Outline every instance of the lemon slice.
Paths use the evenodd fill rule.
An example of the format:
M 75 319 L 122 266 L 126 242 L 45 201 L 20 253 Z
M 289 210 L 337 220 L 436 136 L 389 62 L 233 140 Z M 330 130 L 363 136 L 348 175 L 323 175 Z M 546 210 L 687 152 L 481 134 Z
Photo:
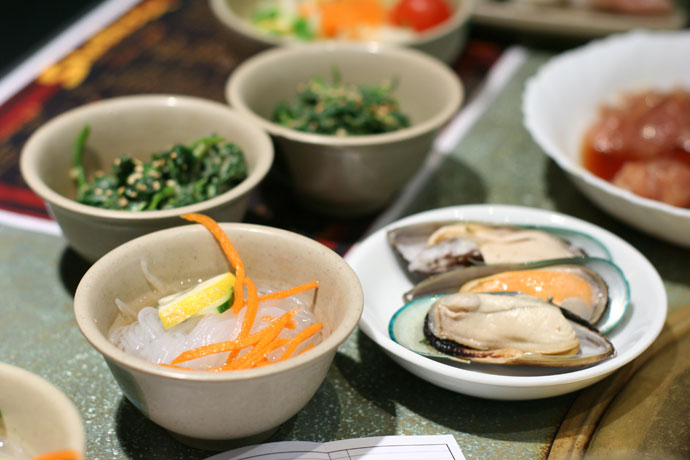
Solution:
M 209 314 L 220 313 L 226 310 L 229 306 L 233 292 L 234 274 L 227 272 L 209 279 L 178 295 L 165 297 L 166 302 L 159 306 L 158 313 L 164 328 L 168 329 L 197 314 Z

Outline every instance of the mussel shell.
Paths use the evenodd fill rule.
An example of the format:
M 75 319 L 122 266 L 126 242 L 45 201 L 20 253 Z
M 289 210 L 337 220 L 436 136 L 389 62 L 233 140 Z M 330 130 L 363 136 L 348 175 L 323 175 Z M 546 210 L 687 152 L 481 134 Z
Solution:
M 429 332 L 426 324 L 429 310 L 442 295 L 417 298 L 405 305 L 393 315 L 389 324 L 389 334 L 391 339 L 406 348 L 427 357 L 442 361 L 465 363 L 480 363 L 504 365 L 520 365 L 550 367 L 581 367 L 593 365 L 615 356 L 616 352 L 612 343 L 591 324 L 564 309 L 561 310 L 574 329 L 580 343 L 580 348 L 576 354 L 568 355 L 547 355 L 536 353 L 529 353 L 513 355 L 504 355 L 498 350 L 481 351 L 465 347 L 453 341 L 430 336 L 435 345 L 446 352 L 443 352 L 431 345 L 428 336 Z
M 576 255 L 610 259 L 610 254 L 607 248 L 600 242 L 587 234 L 567 229 L 557 227 L 505 224 L 455 220 L 426 222 L 402 226 L 389 230 L 386 235 L 388 243 L 394 250 L 406 273 L 416 282 L 435 273 L 416 271 L 412 273 L 409 269 L 409 264 L 426 245 L 429 238 L 435 231 L 444 226 L 462 223 L 475 224 L 501 229 L 510 228 L 518 230 L 537 230 L 545 232 L 562 240 L 571 247 Z M 451 263 L 461 266 L 483 265 L 481 254 L 469 253 L 464 256 L 459 256 Z
M 602 297 L 603 301 L 594 308 L 591 316 L 584 319 L 596 326 L 602 333 L 608 333 L 621 321 L 630 305 L 630 287 L 621 269 L 611 261 L 605 259 L 590 257 L 583 258 L 576 257 L 565 259 L 557 259 L 519 264 L 480 265 L 467 267 L 461 267 L 423 280 L 403 295 L 403 302 L 409 302 L 420 297 L 457 292 L 462 285 L 472 280 L 508 271 L 525 270 L 558 266 L 575 266 L 586 270 L 592 280 L 597 283 L 602 293 L 607 293 Z

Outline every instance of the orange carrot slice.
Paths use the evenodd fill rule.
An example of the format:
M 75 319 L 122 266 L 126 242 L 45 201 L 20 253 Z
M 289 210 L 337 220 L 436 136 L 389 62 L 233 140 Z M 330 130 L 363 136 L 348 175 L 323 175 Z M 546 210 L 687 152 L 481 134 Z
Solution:
M 70 449 L 66 449 L 43 454 L 33 458 L 32 460 L 80 460 L 83 458 L 82 454 L 74 450 Z
M 297 313 L 298 309 L 291 309 L 283 315 L 279 317 L 261 330 L 249 336 L 237 340 L 214 343 L 189 350 L 182 353 L 171 362 L 173 365 L 188 361 L 213 354 L 242 349 L 254 345 L 263 339 L 268 338 L 272 339 L 278 336 L 287 323 L 291 321 Z
M 189 368 L 181 366 L 178 366 L 174 364 L 162 363 L 158 363 L 159 367 L 160 366 L 166 367 L 174 369 L 185 370 L 187 371 L 194 370 Z
M 316 323 L 299 332 L 296 336 L 292 339 L 290 344 L 283 355 L 277 361 L 282 361 L 286 359 L 294 353 L 295 349 L 304 341 L 312 336 L 322 328 L 322 323 Z
M 332 37 L 343 35 L 353 38 L 352 34 L 353 30 L 360 26 L 376 27 L 386 22 L 387 14 L 385 9 L 379 0 L 335 0 L 321 3 L 321 33 L 327 37 Z
M 270 300 L 282 299 L 293 296 L 299 293 L 306 291 L 310 289 L 317 289 L 319 285 L 318 281 L 312 281 L 289 289 L 273 292 L 259 297 L 259 302 Z
M 248 296 L 246 304 L 247 304 L 247 310 L 244 317 L 239 335 L 240 337 L 244 337 L 248 335 L 253 327 L 258 309 L 258 305 L 259 303 L 257 289 L 255 285 L 251 279 L 247 277 L 245 280 L 245 284 L 247 287 L 247 292 Z
M 234 299 L 232 307 L 233 312 L 237 315 L 242 308 L 244 300 L 243 283 L 245 275 L 244 266 L 242 260 L 226 234 L 215 220 L 207 216 L 196 213 L 188 213 L 180 216 L 189 221 L 198 223 L 207 228 L 218 242 L 235 271 L 234 292 Z

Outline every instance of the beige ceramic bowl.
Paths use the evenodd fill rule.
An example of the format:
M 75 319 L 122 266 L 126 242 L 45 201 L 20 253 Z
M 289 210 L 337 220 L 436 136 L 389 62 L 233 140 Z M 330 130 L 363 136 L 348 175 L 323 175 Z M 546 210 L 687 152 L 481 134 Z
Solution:
M 292 184 L 299 198 L 310 207 L 321 212 L 337 215 L 358 215 L 381 209 L 423 163 L 440 128 L 459 110 L 463 97 L 463 87 L 456 74 L 439 61 L 416 50 L 373 44 L 321 43 L 294 47 L 282 47 L 262 52 L 241 64 L 231 75 L 226 86 L 226 97 L 233 107 L 261 125 L 276 141 L 279 154 L 284 156 Z M 394 132 L 374 135 L 341 137 L 307 133 L 287 128 L 271 121 L 273 110 L 280 101 L 290 101 L 296 97 L 298 85 L 316 76 L 330 78 L 334 68 L 339 70 L 343 82 L 370 86 L 396 77 L 399 81 L 394 93 L 402 111 L 411 117 L 411 127 Z
M 242 115 L 220 103 L 192 97 L 165 95 L 141 95 L 115 98 L 88 104 L 61 114 L 38 129 L 26 143 L 21 153 L 20 168 L 25 181 L 45 202 L 57 221 L 70 245 L 86 259 L 93 261 L 117 246 L 140 235 L 183 223 L 178 215 L 188 212 L 199 212 L 207 214 L 218 220 L 240 221 L 246 212 L 250 193 L 266 175 L 273 161 L 273 147 L 269 137 L 258 127 Z M 75 140 L 85 124 L 90 124 L 91 130 L 84 158 L 87 174 L 100 169 L 110 170 L 113 159 L 126 154 L 148 161 L 151 153 L 165 149 L 175 143 L 188 143 L 205 136 L 216 133 L 237 144 L 243 151 L 249 167 L 249 176 L 234 188 L 210 200 L 175 209 L 140 212 L 106 210 L 75 202 L 76 188 L 69 174 Z
M 363 308 L 363 296 L 359 280 L 346 262 L 334 252 L 309 238 L 283 230 L 247 224 L 223 223 L 222 227 L 242 258 L 248 275 L 259 284 L 264 281 L 279 289 L 298 285 L 315 279 L 320 283 L 313 311 L 317 320 L 323 323 L 328 334 L 325 340 L 309 351 L 279 363 L 255 369 L 220 373 L 175 370 L 140 360 L 120 350 L 108 341 L 108 331 L 119 313 L 114 302 L 117 298 L 134 305 L 148 295 L 152 305 L 151 288 L 142 275 L 140 259 L 146 260 L 149 271 L 171 289 L 182 280 L 204 279 L 230 269 L 226 258 L 208 231 L 199 225 L 190 225 L 164 230 L 138 238 L 117 248 L 97 261 L 84 276 L 76 290 L 74 307 L 77 323 L 87 340 L 102 354 L 127 398 L 149 418 L 188 444 L 209 449 L 225 448 L 230 445 L 259 442 L 268 436 L 282 423 L 297 413 L 310 399 L 322 383 L 338 346 L 346 339 L 356 326 Z M 308 304 L 313 297 L 313 291 L 302 294 Z
M 210 6 L 213 13 L 228 29 L 233 48 L 241 57 L 246 57 L 271 47 L 288 44 L 303 44 L 303 42 L 276 37 L 265 34 L 253 27 L 249 19 L 257 0 L 209 0 Z M 475 4 L 475 0 L 448 0 L 454 11 L 451 18 L 443 23 L 416 36 L 411 40 L 403 41 L 397 44 L 425 52 L 447 63 L 451 63 L 455 60 L 465 44 L 467 33 L 467 26 Z
M 26 456 L 30 457 L 66 449 L 70 449 L 84 454 L 86 445 L 86 438 L 82 420 L 73 402 L 56 387 L 39 376 L 21 368 L 0 362 L 0 410 L 6 430 L 6 439 L 16 447 L 20 448 Z

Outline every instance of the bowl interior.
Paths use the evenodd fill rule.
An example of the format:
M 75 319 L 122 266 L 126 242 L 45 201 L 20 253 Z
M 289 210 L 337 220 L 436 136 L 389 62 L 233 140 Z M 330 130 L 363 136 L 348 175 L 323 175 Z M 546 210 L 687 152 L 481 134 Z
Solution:
M 210 233 L 199 225 L 187 225 L 147 235 L 123 245 L 100 259 L 85 275 L 75 294 L 75 312 L 79 326 L 89 341 L 102 353 L 129 366 L 165 374 L 168 369 L 136 359 L 115 348 L 108 340 L 109 331 L 118 314 L 115 302 L 116 297 L 136 308 L 154 304 L 157 298 L 179 290 L 182 284 L 191 284 L 229 270 L 229 263 Z M 354 273 L 340 256 L 329 249 L 305 237 L 286 231 L 246 224 L 221 224 L 243 260 L 246 272 L 257 284 L 275 290 L 299 285 L 312 280 L 318 280 L 320 285 L 312 308 L 317 320 L 323 323 L 328 336 L 313 352 L 256 371 L 287 365 L 293 360 L 302 362 L 332 350 L 345 340 L 354 328 L 361 314 L 363 302 L 360 283 Z M 162 293 L 154 292 L 142 273 L 141 260 L 146 262 L 151 274 L 160 280 L 167 290 Z M 314 298 L 314 290 L 299 295 L 308 306 Z M 211 378 L 223 376 L 200 372 L 194 378 Z
M 76 140 L 83 127 L 88 124 L 91 129 L 84 154 L 84 164 L 89 176 L 99 170 L 111 172 L 113 159 L 126 155 L 144 160 L 150 160 L 151 154 L 165 149 L 177 143 L 187 144 L 197 139 L 216 133 L 237 144 L 243 150 L 251 174 L 263 163 L 262 169 L 269 169 L 264 163 L 271 161 L 271 150 L 266 154 L 267 140 L 262 138 L 258 129 L 222 104 L 193 98 L 169 96 L 140 96 L 118 98 L 89 104 L 59 116 L 42 127 L 30 140 L 23 155 L 28 157 L 24 169 L 36 175 L 51 190 L 68 199 L 75 199 L 76 188 L 69 174 L 72 164 L 72 154 Z
M 37 375 L 23 369 L 0 362 L 0 409 L 7 432 L 7 438 L 31 456 L 69 448 L 83 453 L 85 446 L 85 434 L 81 418 L 73 403 L 56 387 Z
M 393 95 L 399 102 L 401 111 L 409 115 L 413 125 L 424 124 L 436 119 L 440 113 L 455 109 L 461 97 L 461 93 L 456 77 L 440 63 L 418 52 L 375 45 L 317 44 L 265 52 L 248 61 L 231 76 L 226 91 L 231 104 L 240 108 L 245 107 L 266 121 L 271 121 L 276 105 L 281 101 L 289 102 L 296 98 L 298 86 L 317 76 L 331 81 L 334 71 L 338 71 L 343 82 L 361 85 L 375 85 L 386 81 L 398 80 Z

